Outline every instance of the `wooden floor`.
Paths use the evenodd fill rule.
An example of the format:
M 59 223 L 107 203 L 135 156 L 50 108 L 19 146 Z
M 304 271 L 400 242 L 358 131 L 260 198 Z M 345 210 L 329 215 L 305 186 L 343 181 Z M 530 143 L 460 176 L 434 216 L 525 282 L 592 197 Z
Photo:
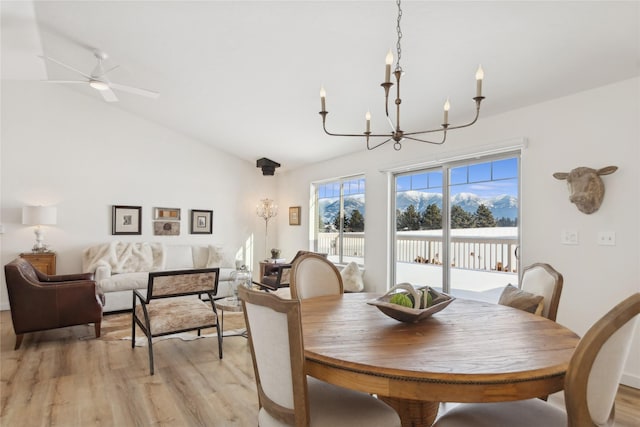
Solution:
M 109 330 L 102 339 L 93 339 L 93 326 L 79 326 L 26 335 L 21 350 L 13 351 L 14 338 L 9 311 L 0 312 L 0 425 L 25 427 L 40 426 L 218 426 L 257 426 L 257 399 L 251 358 L 246 339 L 239 337 L 224 338 L 224 358 L 220 361 L 217 356 L 217 340 L 208 338 L 188 342 L 172 339 L 154 344 L 155 376 L 149 376 L 147 347 L 131 348 L 130 341 L 109 339 Z M 640 427 L 640 390 L 623 387 L 618 395 L 616 413 L 618 427 Z M 234 326 L 232 322 L 227 321 L 225 328 Z

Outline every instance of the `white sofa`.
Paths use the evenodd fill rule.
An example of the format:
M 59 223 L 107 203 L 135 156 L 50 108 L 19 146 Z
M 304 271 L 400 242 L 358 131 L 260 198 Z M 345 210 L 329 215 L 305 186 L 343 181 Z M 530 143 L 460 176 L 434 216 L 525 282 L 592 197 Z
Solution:
M 231 274 L 236 268 L 221 248 L 209 245 L 178 245 L 159 243 L 137 242 L 133 243 L 116 241 L 89 247 L 83 251 L 83 272 L 89 272 L 94 273 L 96 282 L 104 293 L 106 300 L 104 312 L 127 310 L 132 309 L 132 290 L 136 289 L 146 292 L 148 281 L 148 273 L 152 271 L 175 270 L 183 269 L 220 267 L 218 290 L 217 296 L 228 296 L 232 294 L 232 287 Z

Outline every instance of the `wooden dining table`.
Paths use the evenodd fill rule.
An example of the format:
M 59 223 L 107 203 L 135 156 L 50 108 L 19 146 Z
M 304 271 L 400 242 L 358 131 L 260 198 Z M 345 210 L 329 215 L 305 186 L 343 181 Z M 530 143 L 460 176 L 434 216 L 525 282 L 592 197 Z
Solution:
M 366 302 L 380 295 L 355 292 L 338 296 L 325 296 L 303 300 L 301 304 L 304 347 L 307 374 L 327 382 L 376 395 L 397 410 L 404 426 L 430 426 L 435 419 L 440 402 L 493 402 L 517 400 L 544 396 L 562 390 L 566 370 L 579 338 L 574 332 L 553 321 L 509 307 L 474 300 L 456 299 L 443 310 L 418 323 L 403 323 L 387 316 Z

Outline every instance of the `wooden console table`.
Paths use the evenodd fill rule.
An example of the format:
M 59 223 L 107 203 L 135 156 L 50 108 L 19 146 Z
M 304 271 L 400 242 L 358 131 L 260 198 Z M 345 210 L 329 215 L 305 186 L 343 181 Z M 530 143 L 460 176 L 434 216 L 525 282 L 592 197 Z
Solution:
M 45 252 L 37 253 L 29 252 L 27 253 L 21 253 L 20 257 L 25 259 L 30 262 L 33 266 L 41 272 L 48 275 L 56 275 L 56 252 Z

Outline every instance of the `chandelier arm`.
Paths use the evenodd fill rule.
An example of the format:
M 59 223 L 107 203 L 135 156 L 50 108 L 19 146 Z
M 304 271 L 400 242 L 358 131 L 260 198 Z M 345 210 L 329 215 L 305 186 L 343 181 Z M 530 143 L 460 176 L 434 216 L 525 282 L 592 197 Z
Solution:
M 392 134 L 375 134 L 369 133 L 367 136 L 367 133 L 357 134 L 351 134 L 333 133 L 328 131 L 326 127 L 326 114 L 328 114 L 328 111 L 318 113 L 322 116 L 323 125 L 323 129 L 326 134 L 331 136 L 335 136 L 358 137 L 380 137 L 389 138 L 393 136 Z
M 466 124 L 454 126 L 447 125 L 446 127 L 422 131 L 410 132 L 405 132 L 404 135 L 406 137 L 413 135 L 425 134 L 426 133 L 445 132 L 449 130 L 453 130 L 468 127 L 476 123 L 479 117 L 480 107 L 480 101 L 485 98 L 480 96 L 481 99 L 474 98 L 476 101 L 476 114 L 473 120 Z
M 381 146 L 392 140 L 392 138 L 389 138 L 384 141 L 373 146 L 370 146 L 370 143 L 368 137 L 367 140 L 367 148 L 368 150 L 372 150 Z M 371 135 L 374 136 L 376 135 Z
M 447 136 L 446 131 L 443 133 L 443 137 L 442 140 L 438 142 L 420 139 L 418 138 L 405 136 L 404 138 L 407 139 L 419 142 L 431 144 L 436 145 L 443 145 L 446 140 Z

